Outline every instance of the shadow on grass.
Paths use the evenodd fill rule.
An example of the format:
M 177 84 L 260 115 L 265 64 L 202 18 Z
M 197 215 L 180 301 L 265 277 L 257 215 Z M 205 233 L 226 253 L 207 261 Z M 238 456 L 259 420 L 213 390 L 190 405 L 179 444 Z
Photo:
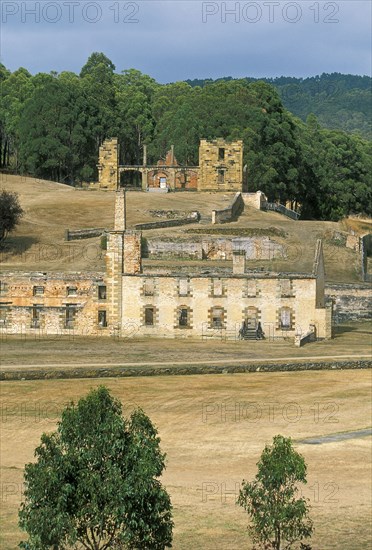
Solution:
M 337 325 L 333 326 L 333 338 L 337 339 L 348 333 L 356 332 L 361 335 L 366 335 L 370 337 L 372 336 L 372 324 L 371 326 L 371 330 L 361 330 L 361 329 L 360 325 L 355 325 L 352 324 L 348 325 Z M 370 323 L 370 321 L 366 320 L 366 323 Z
M 2 243 L 0 247 L 0 251 L 2 255 L 8 255 L 16 256 L 24 254 L 28 250 L 35 244 L 39 243 L 39 239 L 33 237 L 23 236 L 18 237 L 9 237 Z

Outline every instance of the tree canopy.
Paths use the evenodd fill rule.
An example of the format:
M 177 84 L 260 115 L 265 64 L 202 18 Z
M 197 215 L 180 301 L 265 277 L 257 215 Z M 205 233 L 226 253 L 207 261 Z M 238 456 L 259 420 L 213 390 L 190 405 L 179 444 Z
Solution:
M 355 133 L 358 124 L 365 128 L 364 116 L 369 117 L 367 96 L 370 92 L 367 77 L 353 77 L 349 75 L 324 75 L 310 79 L 285 78 L 260 80 L 247 78 L 179 82 L 162 85 L 136 69 L 127 69 L 118 73 L 113 63 L 103 53 L 93 52 L 78 75 L 68 72 L 32 75 L 23 67 L 12 73 L 2 65 L 0 69 L 1 89 L 0 124 L 0 168 L 8 168 L 37 177 L 59 181 L 73 185 L 97 179 L 98 148 L 107 137 L 118 137 L 120 145 L 120 163 L 125 164 L 141 164 L 144 144 L 148 146 L 148 162 L 156 162 L 174 143 L 176 156 L 181 164 L 198 165 L 198 140 L 222 137 L 227 140 L 244 139 L 245 188 L 249 191 L 262 190 L 270 200 L 292 201 L 302 206 L 301 217 L 336 220 L 351 213 L 372 214 L 371 187 L 370 177 L 372 160 L 370 143 L 361 137 L 367 132 Z M 353 133 L 345 133 L 332 123 L 348 109 L 358 109 L 343 128 Z M 334 111 L 336 102 L 342 113 L 336 116 Z M 306 106 L 297 109 L 299 98 Z
M 254 481 L 250 482 L 243 480 L 237 503 L 245 509 L 250 517 L 251 523 L 248 530 L 255 544 L 256 549 L 261 548 L 265 550 L 289 550 L 295 543 L 311 537 L 313 528 L 312 523 L 308 516 L 309 507 L 305 498 L 297 496 L 299 482 L 306 484 L 306 466 L 304 458 L 298 453 L 293 448 L 291 439 L 278 435 L 273 438 L 272 446 L 266 445 L 258 464 L 258 471 Z M 301 548 L 309 548 L 301 543 Z
M 21 543 L 21 547 L 30 550 L 42 550 L 60 548 L 82 548 L 94 550 L 104 550 L 109 548 L 148 549 L 161 550 L 171 546 L 173 524 L 170 498 L 158 479 L 163 472 L 165 457 L 159 446 L 160 440 L 150 420 L 141 409 L 136 409 L 127 420 L 122 415 L 121 402 L 113 398 L 105 386 L 92 391 L 76 405 L 72 403 L 65 409 L 54 433 L 42 435 L 41 444 L 35 450 L 36 463 L 26 464 L 24 501 L 19 511 L 20 525 L 29 535 L 29 541 Z

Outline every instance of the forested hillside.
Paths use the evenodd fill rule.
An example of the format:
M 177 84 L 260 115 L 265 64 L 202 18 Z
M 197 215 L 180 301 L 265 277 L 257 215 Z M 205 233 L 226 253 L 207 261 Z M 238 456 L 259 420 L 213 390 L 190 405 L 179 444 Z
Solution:
M 202 86 L 192 86 L 184 81 L 163 85 L 134 69 L 116 72 L 113 64 L 103 53 L 93 53 L 78 75 L 70 72 L 31 75 L 26 69 L 21 68 L 12 73 L 0 65 L 1 98 L 0 119 L 0 150 L 1 168 L 74 185 L 97 178 L 96 166 L 99 146 L 106 137 L 118 136 L 121 146 L 121 162 L 139 164 L 142 158 L 143 145 L 148 143 L 149 161 L 156 161 L 174 143 L 178 162 L 194 165 L 198 163 L 198 144 L 200 138 L 213 139 L 217 137 L 234 140 L 240 138 L 244 140 L 244 157 L 247 190 L 252 191 L 260 189 L 266 193 L 270 200 L 291 201 L 301 204 L 303 218 L 312 217 L 335 220 L 350 213 L 372 214 L 372 201 L 370 177 L 372 166 L 370 143 L 360 137 L 337 130 L 323 129 L 314 115 L 309 115 L 304 123 L 285 108 L 278 92 L 272 84 L 263 81 L 223 80 Z
M 372 139 L 372 80 L 369 76 L 348 75 L 333 73 L 308 78 L 280 77 L 272 79 L 268 78 L 262 80 L 274 86 L 277 90 L 285 107 L 305 122 L 308 114 L 315 114 L 321 126 L 331 129 L 338 129 L 357 134 L 367 139 Z M 214 81 L 207 79 L 196 79 L 185 81 L 192 86 L 203 86 Z M 218 79 L 218 81 L 232 81 L 232 77 Z M 258 79 L 246 78 L 247 82 L 253 82 Z

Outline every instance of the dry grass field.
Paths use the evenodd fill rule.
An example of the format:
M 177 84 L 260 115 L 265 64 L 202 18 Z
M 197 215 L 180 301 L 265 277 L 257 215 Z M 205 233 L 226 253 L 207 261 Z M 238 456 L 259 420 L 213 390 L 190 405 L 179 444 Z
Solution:
M 108 379 L 104 382 L 123 403 L 125 414 L 140 405 L 158 427 L 163 449 L 167 454 L 167 468 L 163 481 L 171 495 L 175 518 L 174 550 L 235 550 L 252 547 L 245 531 L 247 516 L 235 503 L 239 484 L 243 478 L 252 479 L 256 472 L 256 463 L 265 444 L 270 443 L 275 433 L 290 436 L 296 441 L 296 449 L 303 454 L 308 465 L 308 483 L 303 492 L 310 500 L 315 528 L 313 550 L 366 550 L 371 548 L 371 437 L 314 445 L 300 443 L 303 438 L 365 428 L 371 425 L 371 371 L 325 371 L 319 372 L 270 373 L 118 379 Z M 61 411 L 67 402 L 77 399 L 102 382 L 98 380 L 9 381 L 1 384 L 2 415 L 1 422 L 1 531 L 0 546 L 2 550 L 15 550 L 22 536 L 17 527 L 17 510 L 22 497 L 23 464 L 33 460 L 33 450 L 38 445 L 42 432 L 54 430 Z
M 7 251 L 2 252 L 2 270 L 63 271 L 104 270 L 104 252 L 100 249 L 100 238 L 68 242 L 64 240 L 65 230 L 94 227 L 112 228 L 113 224 L 114 193 L 105 191 L 76 189 L 62 184 L 18 176 L 0 175 L 0 188 L 18 192 L 21 204 L 26 212 L 20 224 L 7 241 Z M 344 223 L 309 221 L 294 221 L 274 212 L 260 212 L 251 208 L 247 208 L 237 221 L 219 226 L 208 224 L 192 224 L 188 226 L 154 230 L 143 232 L 144 236 L 172 237 L 194 239 L 203 236 L 192 232 L 202 230 L 206 236 L 211 229 L 221 228 L 224 233 L 219 236 L 235 236 L 244 228 L 259 228 L 263 230 L 273 227 L 284 232 L 287 236 L 274 238 L 286 246 L 288 260 L 262 260 L 249 262 L 249 268 L 262 268 L 279 271 L 311 271 L 316 240 L 321 237 L 324 243 L 327 280 L 349 282 L 360 280 L 361 267 L 358 255 L 351 250 L 337 245 L 332 237 L 334 231 L 344 230 L 348 227 L 363 232 L 371 225 L 368 220 L 354 220 Z M 228 205 L 233 195 L 213 193 L 174 193 L 162 195 L 138 192 L 128 192 L 127 198 L 128 228 L 133 227 L 135 223 L 155 221 L 150 210 L 197 210 L 205 217 L 211 218 L 211 209 L 222 208 Z
M 372 329 L 370 321 L 336 326 L 333 339 L 310 343 L 300 348 L 295 348 L 292 340 L 234 341 L 227 342 L 216 340 L 215 341 L 131 338 L 126 339 L 70 337 L 52 336 L 41 338 L 29 335 L 23 337 L 3 335 L 1 342 L 1 366 L 4 371 L 11 370 L 19 366 L 62 366 L 73 367 L 79 365 L 89 367 L 95 365 L 103 366 L 133 364 L 138 365 L 161 365 L 222 364 L 227 365 L 242 362 L 267 360 L 271 361 L 288 360 L 306 361 L 310 358 L 323 357 L 331 360 L 335 357 L 367 357 L 371 355 Z

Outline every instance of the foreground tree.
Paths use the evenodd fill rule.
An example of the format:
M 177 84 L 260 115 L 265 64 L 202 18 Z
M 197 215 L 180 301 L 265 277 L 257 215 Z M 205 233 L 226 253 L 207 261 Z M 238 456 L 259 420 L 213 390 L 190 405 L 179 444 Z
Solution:
M 298 488 L 298 483 L 306 483 L 306 466 L 304 458 L 293 449 L 291 439 L 278 435 L 274 437 L 272 446 L 266 446 L 257 465 L 258 472 L 253 482 L 243 481 L 237 502 L 241 506 L 248 512 L 251 522 L 248 530 L 255 544 L 255 549 L 276 550 L 283 550 L 294 548 L 295 543 L 310 537 L 313 529 L 312 522 L 308 516 L 309 507 L 306 499 L 297 496 Z M 301 550 L 311 549 L 308 545 L 301 543 Z
M 3 190 L 0 194 L 0 243 L 5 240 L 9 232 L 13 230 L 19 222 L 23 214 L 23 210 L 21 207 L 17 193 L 9 192 Z
M 120 402 L 112 397 L 104 386 L 92 391 L 76 405 L 72 404 L 64 410 L 56 432 L 42 435 L 41 444 L 35 451 L 36 462 L 27 464 L 25 470 L 25 500 L 22 504 L 19 514 L 21 528 L 29 533 L 29 541 L 20 543 L 20 547 L 30 550 L 81 548 L 94 550 L 134 548 L 162 550 L 171 545 L 173 527 L 170 498 L 158 479 L 164 468 L 165 455 L 161 452 L 156 430 L 149 419 L 141 409 L 134 410 L 129 419 L 123 418 Z

